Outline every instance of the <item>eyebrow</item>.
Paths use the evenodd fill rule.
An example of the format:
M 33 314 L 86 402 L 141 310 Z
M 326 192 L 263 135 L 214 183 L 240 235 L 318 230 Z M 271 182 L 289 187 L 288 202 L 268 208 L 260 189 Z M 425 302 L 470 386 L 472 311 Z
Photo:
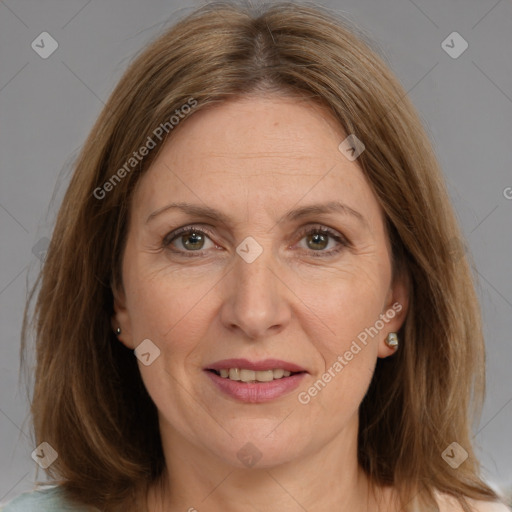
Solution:
M 368 223 L 365 217 L 360 213 L 347 205 L 337 201 L 330 201 L 332 202 L 314 204 L 294 209 L 289 211 L 280 218 L 279 222 L 286 221 L 294 221 L 306 216 L 317 214 L 321 214 L 338 213 L 356 218 L 361 223 L 368 227 Z M 182 202 L 173 202 L 151 213 L 146 220 L 146 224 L 163 212 L 176 209 L 188 214 L 211 219 L 229 225 L 231 218 L 218 210 L 208 206 L 195 205 L 190 203 Z

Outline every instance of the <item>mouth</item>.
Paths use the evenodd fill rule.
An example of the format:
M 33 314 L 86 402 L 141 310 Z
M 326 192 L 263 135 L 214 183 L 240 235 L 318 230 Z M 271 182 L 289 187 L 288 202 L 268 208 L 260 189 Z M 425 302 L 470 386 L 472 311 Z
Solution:
M 239 401 L 250 403 L 257 403 L 266 402 L 280 397 L 290 392 L 298 386 L 300 382 L 308 373 L 305 369 L 295 364 L 279 360 L 271 359 L 258 362 L 252 362 L 245 359 L 232 359 L 215 362 L 204 369 L 214 386 L 224 394 Z
M 297 374 L 306 373 L 305 371 L 293 372 L 280 368 L 256 371 L 244 368 L 224 368 L 219 370 L 211 369 L 206 370 L 213 373 L 221 378 L 244 383 L 269 382 L 289 377 Z

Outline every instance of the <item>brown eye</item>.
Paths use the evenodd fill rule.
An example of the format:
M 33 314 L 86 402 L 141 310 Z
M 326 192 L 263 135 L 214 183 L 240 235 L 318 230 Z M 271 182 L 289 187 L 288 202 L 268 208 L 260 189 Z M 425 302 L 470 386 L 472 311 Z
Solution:
M 174 252 L 179 253 L 187 253 L 200 252 L 215 246 L 205 230 L 191 227 L 185 227 L 171 233 L 165 237 L 162 243 L 163 247 L 168 248 Z M 206 246 L 208 241 L 210 241 L 210 247 Z
M 323 227 L 313 227 L 302 233 L 301 241 L 305 239 L 305 250 L 315 257 L 327 257 L 335 254 L 339 252 L 350 245 L 346 238 L 337 232 L 329 228 Z M 331 248 L 330 250 L 326 250 L 332 242 Z
M 308 247 L 314 250 L 320 250 L 324 249 L 328 246 L 329 242 L 329 236 L 322 233 L 315 233 L 311 235 L 307 235 L 307 242 Z
M 189 234 L 181 235 L 180 240 L 183 246 L 188 249 L 195 250 L 202 249 L 205 241 L 205 235 L 194 231 Z

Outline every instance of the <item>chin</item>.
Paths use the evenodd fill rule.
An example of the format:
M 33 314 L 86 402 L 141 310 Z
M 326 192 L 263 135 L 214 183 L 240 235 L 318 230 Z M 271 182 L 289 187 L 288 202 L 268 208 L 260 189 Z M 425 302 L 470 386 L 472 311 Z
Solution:
M 233 437 L 225 438 L 220 442 L 220 446 L 216 444 L 213 449 L 219 457 L 224 458 L 228 464 L 239 468 L 256 469 L 267 469 L 288 463 L 298 457 L 304 447 L 298 444 L 297 439 L 309 439 L 302 434 L 293 435 L 289 432 L 277 432 L 276 427 L 280 422 L 266 420 L 258 423 L 262 428 L 245 428 L 237 433 L 234 429 L 229 430 Z M 270 423 L 271 427 L 267 428 Z

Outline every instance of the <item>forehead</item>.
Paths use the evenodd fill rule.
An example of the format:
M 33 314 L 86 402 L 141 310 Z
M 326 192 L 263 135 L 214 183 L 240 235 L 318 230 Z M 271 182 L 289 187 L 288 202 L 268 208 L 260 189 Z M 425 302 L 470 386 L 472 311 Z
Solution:
M 204 109 L 191 116 L 175 134 L 165 149 L 167 153 L 176 152 L 176 158 L 183 157 L 185 152 L 187 162 L 206 157 L 211 161 L 218 160 L 224 164 L 235 159 L 239 159 L 244 169 L 259 169 L 269 172 L 280 169 L 272 169 L 272 161 L 280 165 L 307 160 L 316 160 L 320 165 L 332 159 L 333 154 L 338 158 L 337 145 L 345 137 L 341 127 L 326 109 L 304 100 L 278 97 L 249 96 Z M 327 147 L 333 150 L 326 153 Z
M 360 207 L 363 202 L 372 215 L 380 208 L 357 162 L 348 160 L 337 148 L 346 137 L 341 126 L 324 107 L 297 99 L 259 96 L 238 99 L 196 112 L 179 127 L 162 149 L 158 157 L 142 178 L 136 194 L 136 204 L 152 211 L 175 199 L 206 203 L 217 208 L 245 204 L 246 209 L 269 211 L 282 203 L 333 201 L 343 201 Z

